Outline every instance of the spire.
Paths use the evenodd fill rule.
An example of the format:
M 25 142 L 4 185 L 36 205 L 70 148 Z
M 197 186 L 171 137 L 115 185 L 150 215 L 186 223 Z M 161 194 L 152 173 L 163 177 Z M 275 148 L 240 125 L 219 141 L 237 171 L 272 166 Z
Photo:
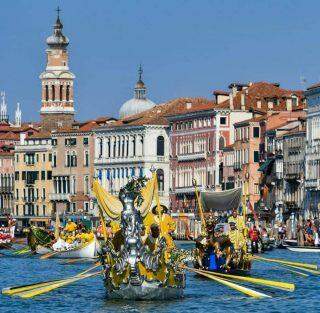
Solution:
M 7 109 L 7 105 L 5 96 L 5 92 L 3 90 L 1 93 L 1 100 L 2 98 L 0 109 L 0 123 L 3 122 L 7 123 L 8 121 Z
M 142 80 L 143 69 L 141 63 L 138 70 L 138 80 L 135 86 L 134 93 L 135 91 L 135 98 L 138 99 L 146 99 L 146 88 L 144 82 Z
M 60 20 L 60 14 L 61 10 L 58 6 L 56 10 L 57 12 L 57 17 L 54 27 L 53 35 L 49 36 L 47 39 L 47 43 L 50 48 L 57 48 L 64 49 L 68 46 L 69 42 L 69 39 L 65 36 L 62 34 L 63 25 Z
M 15 113 L 15 125 L 16 127 L 20 127 L 21 125 L 22 117 L 22 113 L 20 108 L 20 104 L 18 101 L 17 106 Z

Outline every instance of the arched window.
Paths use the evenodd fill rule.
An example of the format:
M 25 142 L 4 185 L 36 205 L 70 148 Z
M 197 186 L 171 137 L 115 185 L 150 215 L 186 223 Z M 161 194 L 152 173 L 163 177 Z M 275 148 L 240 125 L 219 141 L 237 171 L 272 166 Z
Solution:
M 45 87 L 45 98 L 47 102 L 49 99 L 49 89 L 47 84 Z
M 224 137 L 221 136 L 219 139 L 219 150 L 222 150 L 225 146 L 225 141 Z
M 55 101 L 55 86 L 53 85 L 51 86 L 52 92 L 52 101 Z
M 162 136 L 158 136 L 157 139 L 157 156 L 164 156 L 164 137 Z
M 158 169 L 156 173 L 157 173 L 158 186 L 158 190 L 160 191 L 164 191 L 164 171 L 162 169 Z
M 60 85 L 60 96 L 59 94 L 60 98 L 60 101 L 62 101 L 63 97 L 63 85 Z
M 66 101 L 69 101 L 70 95 L 70 87 L 71 86 L 67 85 L 66 90 Z

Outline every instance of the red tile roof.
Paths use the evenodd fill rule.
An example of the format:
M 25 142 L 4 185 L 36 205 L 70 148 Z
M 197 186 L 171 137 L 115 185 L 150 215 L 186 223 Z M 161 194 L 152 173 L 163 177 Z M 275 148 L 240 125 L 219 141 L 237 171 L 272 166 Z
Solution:
M 184 114 L 194 112 L 207 110 L 214 109 L 215 102 L 204 98 L 178 98 L 170 101 L 166 103 L 157 105 L 150 109 L 145 111 L 128 117 L 117 121 L 109 125 L 111 127 L 130 126 L 153 125 L 168 125 L 169 123 L 167 117 L 172 116 L 179 114 Z
M 296 95 L 299 99 L 299 103 L 298 107 L 292 109 L 300 109 L 304 107 L 304 105 L 301 100 L 302 100 L 304 96 L 302 90 L 290 90 L 281 88 L 277 85 L 273 83 L 263 82 L 257 82 L 255 83 L 248 84 L 248 87 L 241 91 L 238 91 L 233 99 L 233 103 L 234 109 L 239 110 L 241 109 L 241 94 L 244 94 L 245 98 L 245 104 L 246 110 L 252 109 L 256 109 L 264 111 L 268 111 L 268 99 L 272 99 L 274 98 L 279 99 L 279 105 L 274 105 L 272 111 L 279 111 L 286 110 L 286 98 L 290 98 L 292 95 Z M 230 103 L 229 99 L 217 105 L 217 107 L 226 108 L 230 108 Z M 258 108 L 257 103 L 260 99 L 261 103 L 261 108 Z

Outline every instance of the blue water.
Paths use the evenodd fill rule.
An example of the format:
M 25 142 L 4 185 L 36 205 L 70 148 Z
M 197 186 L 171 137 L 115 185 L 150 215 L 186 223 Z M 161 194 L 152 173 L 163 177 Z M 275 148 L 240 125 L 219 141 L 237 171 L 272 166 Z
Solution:
M 187 286 L 184 299 L 164 302 L 143 302 L 111 301 L 106 299 L 101 277 L 90 278 L 35 298 L 26 300 L 0 295 L 0 313 L 13 312 L 94 312 L 196 312 L 235 312 L 239 313 L 260 312 L 320 312 L 320 277 L 311 276 L 307 278 L 300 277 L 285 271 L 271 264 L 255 262 L 252 271 L 253 276 L 270 278 L 296 283 L 296 291 L 292 293 L 280 290 L 252 287 L 257 290 L 261 290 L 273 297 L 270 299 L 258 300 L 246 297 L 235 291 L 211 281 L 199 278 L 191 274 L 187 274 Z M 0 257 L 0 288 L 20 284 L 38 282 L 44 280 L 63 278 L 77 273 L 88 268 L 91 264 L 79 264 L 61 265 L 62 261 L 54 259 L 40 260 L 36 257 Z M 285 250 L 275 250 L 264 255 L 265 257 L 283 258 L 301 262 L 320 263 L 320 254 L 307 254 L 290 252 Z

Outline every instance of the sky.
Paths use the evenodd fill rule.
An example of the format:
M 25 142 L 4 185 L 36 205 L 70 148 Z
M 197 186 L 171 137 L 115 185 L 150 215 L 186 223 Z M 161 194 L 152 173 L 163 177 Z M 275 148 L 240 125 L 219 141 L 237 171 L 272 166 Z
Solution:
M 39 120 L 41 97 L 39 76 L 45 68 L 45 40 L 51 33 L 56 17 L 56 7 L 60 6 L 64 33 L 71 40 L 68 48 L 70 70 L 76 75 L 75 86 L 75 96 L 76 120 L 85 120 L 105 115 L 117 117 L 120 106 L 127 100 L 133 97 L 133 90 L 137 77 L 138 66 L 141 62 L 144 70 L 143 79 L 148 89 L 148 98 L 159 104 L 177 97 L 205 97 L 211 99 L 213 90 L 220 89 L 227 90 L 227 86 L 232 82 L 267 81 L 278 82 L 285 88 L 300 89 L 320 80 L 320 68 L 319 64 L 320 46 L 319 34 L 320 24 L 319 13 L 320 1 L 254 0 L 192 0 L 67 0 L 1 0 L 0 21 L 0 90 L 6 92 L 11 119 L 17 102 L 21 103 L 24 121 Z

